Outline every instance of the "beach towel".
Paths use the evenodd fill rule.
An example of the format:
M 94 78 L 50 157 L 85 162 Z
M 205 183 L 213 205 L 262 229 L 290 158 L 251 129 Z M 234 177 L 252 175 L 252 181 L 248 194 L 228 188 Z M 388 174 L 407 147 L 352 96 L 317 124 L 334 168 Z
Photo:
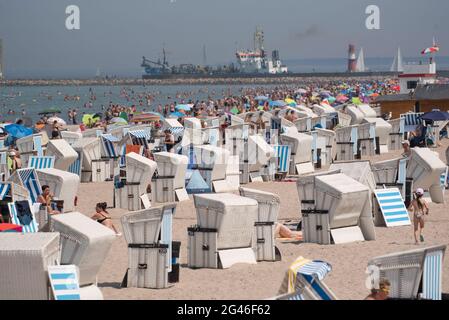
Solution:
M 136 153 L 140 155 L 141 153 L 141 146 L 139 145 L 126 145 L 126 154 L 128 154 L 132 152 Z

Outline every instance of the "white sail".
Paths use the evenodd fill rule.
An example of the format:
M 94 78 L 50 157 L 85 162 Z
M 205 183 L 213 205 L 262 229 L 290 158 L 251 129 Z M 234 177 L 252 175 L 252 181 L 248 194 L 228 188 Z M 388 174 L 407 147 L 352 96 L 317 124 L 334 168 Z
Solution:
M 397 56 L 395 58 L 391 67 L 390 71 L 393 72 L 402 72 L 404 71 L 403 66 L 403 59 L 401 54 L 401 50 L 402 49 L 398 48 Z
M 362 47 L 361 49 L 357 60 L 356 67 L 356 72 L 365 72 L 365 65 L 364 52 Z

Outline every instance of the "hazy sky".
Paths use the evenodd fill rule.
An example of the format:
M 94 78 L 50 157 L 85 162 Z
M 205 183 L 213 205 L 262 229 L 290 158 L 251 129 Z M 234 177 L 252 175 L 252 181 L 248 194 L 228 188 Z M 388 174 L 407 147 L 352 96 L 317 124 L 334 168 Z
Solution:
M 418 56 L 421 49 L 431 45 L 432 37 L 436 37 L 441 48 L 440 55 L 449 55 L 449 1 L 445 0 L 123 0 L 0 0 L 0 36 L 3 40 L 6 75 L 11 77 L 30 76 L 75 76 L 85 74 L 94 75 L 98 66 L 103 73 L 128 75 L 141 74 L 141 57 L 154 58 L 161 54 L 163 42 L 169 54 L 169 63 L 202 63 L 202 47 L 206 45 L 209 64 L 234 62 L 235 48 L 252 48 L 252 33 L 258 25 L 265 31 L 265 46 L 268 51 L 278 47 L 283 59 L 345 57 L 349 41 L 359 47 L 363 46 L 367 57 L 392 57 L 400 44 L 404 56 Z M 79 5 L 81 13 L 81 30 L 69 31 L 65 28 L 65 8 L 72 4 Z M 367 30 L 365 26 L 365 8 L 371 4 L 379 5 L 381 12 L 381 30 Z

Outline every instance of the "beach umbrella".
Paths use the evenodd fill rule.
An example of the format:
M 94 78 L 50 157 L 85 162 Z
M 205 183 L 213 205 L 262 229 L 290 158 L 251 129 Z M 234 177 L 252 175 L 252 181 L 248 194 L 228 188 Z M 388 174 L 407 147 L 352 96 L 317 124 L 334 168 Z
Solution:
M 4 129 L 8 134 L 10 137 L 18 139 L 28 136 L 33 134 L 33 130 L 24 126 L 16 124 L 11 124 L 6 126 L 5 125 Z
M 94 124 L 100 120 L 99 118 L 94 118 L 94 115 L 92 114 L 85 114 L 82 119 L 82 123 L 86 125 L 90 125 Z
M 128 114 L 125 112 L 120 112 L 119 117 L 120 117 L 126 120 L 127 122 L 128 120 Z
M 160 119 L 160 117 L 156 115 L 152 114 L 141 114 L 134 116 L 131 120 L 131 122 L 137 123 L 138 122 L 144 122 L 159 121 Z
M 179 112 L 174 112 L 170 114 L 169 117 L 172 118 L 181 118 L 187 116 L 183 113 Z
M 60 114 L 61 112 L 61 110 L 56 108 L 49 108 L 44 110 L 37 114 L 39 115 L 56 114 Z
M 127 125 L 128 123 L 125 119 L 118 117 L 114 117 L 116 118 L 112 118 L 110 121 L 111 124 L 123 125 Z
M 253 99 L 259 101 L 264 101 L 269 100 L 269 97 L 265 96 L 257 96 Z
M 64 126 L 68 124 L 62 119 L 58 117 L 50 117 L 47 121 L 48 124 L 53 124 L 55 120 L 56 121 L 59 125 L 63 125 Z
M 191 111 L 192 107 L 191 105 L 185 104 L 179 104 L 181 105 L 177 105 L 175 108 L 176 110 L 181 111 L 181 110 L 186 111 Z
M 239 109 L 235 107 L 231 109 L 230 112 L 231 114 L 235 114 L 234 115 L 239 113 Z
M 328 103 L 334 103 L 336 100 L 336 98 L 332 96 L 330 96 L 326 99 L 330 102 Z
M 336 101 L 343 103 L 349 100 L 350 99 L 346 96 L 342 94 L 341 94 L 336 97 Z
M 270 101 L 270 104 L 269 102 L 270 107 L 283 107 L 287 105 L 288 104 L 284 101 L 280 100 L 275 100 L 277 101 Z
M 352 103 L 357 105 L 361 105 L 362 103 L 363 102 L 359 99 L 361 98 L 355 97 L 352 98 Z
M 301 88 L 297 90 L 296 89 L 295 93 L 302 94 L 306 94 L 308 91 L 305 89 Z
M 260 106 L 259 105 L 258 110 L 263 111 L 264 110 L 264 106 Z
M 449 113 L 438 110 L 433 110 L 435 111 L 428 112 L 424 114 L 420 117 L 421 120 L 430 121 L 445 121 L 449 120 Z
M 288 98 L 284 100 L 288 105 L 294 104 L 295 106 L 296 104 L 295 100 L 291 99 L 292 98 Z

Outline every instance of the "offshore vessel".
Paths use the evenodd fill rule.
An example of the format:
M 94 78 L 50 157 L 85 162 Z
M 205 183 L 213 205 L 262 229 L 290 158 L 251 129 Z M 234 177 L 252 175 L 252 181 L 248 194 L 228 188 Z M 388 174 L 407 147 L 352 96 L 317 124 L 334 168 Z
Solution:
M 150 60 L 144 57 L 141 66 L 144 70 L 143 79 L 159 78 L 170 77 L 178 75 L 202 75 L 206 76 L 231 75 L 266 74 L 284 74 L 288 72 L 288 68 L 281 63 L 278 50 L 273 50 L 271 58 L 267 57 L 264 47 L 264 35 L 262 29 L 258 28 L 254 34 L 254 50 L 240 50 L 236 52 L 237 66 L 232 63 L 228 65 L 215 67 L 203 65 L 183 64 L 172 66 L 169 65 L 165 49 L 163 49 L 163 58 L 156 61 Z

